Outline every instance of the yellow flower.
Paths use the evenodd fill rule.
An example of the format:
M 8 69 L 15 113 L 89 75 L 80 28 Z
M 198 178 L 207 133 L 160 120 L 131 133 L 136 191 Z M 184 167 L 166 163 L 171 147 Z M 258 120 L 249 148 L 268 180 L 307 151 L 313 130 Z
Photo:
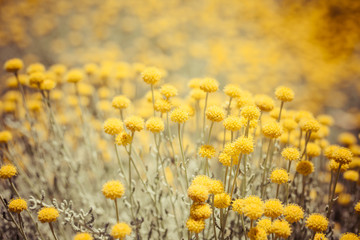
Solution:
M 313 172 L 314 171 L 314 167 L 313 163 L 307 160 L 302 160 L 298 162 L 296 167 L 296 171 L 301 174 L 305 176 L 307 176 Z
M 32 64 L 31 64 L 28 66 L 26 71 L 29 75 L 35 72 L 44 72 L 45 70 L 45 68 L 43 64 L 39 63 L 34 63 Z
M 321 233 L 316 233 L 314 237 L 314 240 L 328 240 L 328 238 L 326 238 L 325 234 Z
M 259 108 L 253 105 L 249 105 L 251 106 L 246 106 L 241 109 L 241 116 L 245 118 L 247 120 L 254 120 L 259 118 L 260 114 L 260 112 Z
M 288 204 L 284 209 L 284 213 L 283 213 L 286 220 L 290 223 L 298 222 L 299 220 L 303 219 L 304 215 L 303 209 L 299 206 L 295 204 Z
M 236 98 L 240 97 L 241 93 L 241 89 L 237 86 L 233 84 L 227 84 L 224 88 L 224 93 L 230 97 L 232 98 Z
M 112 101 L 112 106 L 117 109 L 124 109 L 128 107 L 131 102 L 126 96 L 120 95 L 115 97 L 114 97 Z
M 229 116 L 224 120 L 223 124 L 226 130 L 232 131 L 234 132 L 240 130 L 242 125 L 241 123 L 241 119 L 239 117 L 235 116 Z
M 223 183 L 221 180 L 212 180 L 210 181 L 209 192 L 211 194 L 219 194 L 224 192 L 224 188 Z
M 177 89 L 173 86 L 169 84 L 165 84 L 167 85 L 163 85 L 160 89 L 160 93 L 165 96 L 166 99 L 168 99 L 168 98 L 176 96 L 178 93 Z
M 272 98 L 266 95 L 262 94 L 255 96 L 255 103 L 260 110 L 265 112 L 269 112 L 274 109 L 275 104 Z
M 218 158 L 219 162 L 223 164 L 225 166 L 230 166 L 231 162 L 231 160 L 232 156 L 229 155 L 225 152 L 221 152 L 223 153 L 220 153 Z M 233 161 L 233 165 L 235 165 L 235 161 Z M 236 159 L 238 158 L 234 158 L 232 159 Z
M 88 233 L 78 233 L 74 236 L 73 240 L 93 240 L 93 237 Z
M 280 124 L 274 121 L 270 121 L 264 125 L 262 129 L 262 132 L 265 137 L 274 139 L 280 137 L 282 133 L 282 130 Z
M 104 132 L 111 135 L 116 135 L 123 131 L 123 122 L 121 120 L 114 118 L 110 118 L 106 120 L 104 124 Z
M 128 129 L 132 132 L 139 131 L 143 130 L 144 126 L 144 119 L 140 117 L 136 116 L 131 116 L 127 118 L 126 118 L 124 122 L 127 129 Z
M 208 78 L 206 78 L 202 79 L 200 83 L 200 89 L 207 93 L 216 92 L 218 89 L 219 84 L 218 83 L 215 79 L 206 77 Z
M 205 221 L 201 219 L 200 220 L 196 220 L 192 218 L 189 218 L 186 223 L 186 226 L 190 232 L 199 233 L 204 230 L 205 226 Z
M 16 175 L 17 174 L 17 170 L 15 166 L 11 164 L 9 164 L 1 166 L 0 171 L 0 178 L 4 179 L 8 179 Z
M 206 109 L 206 117 L 211 121 L 215 122 L 219 122 L 223 120 L 225 116 L 225 112 L 224 112 L 223 108 L 222 108 L 218 106 L 214 105 L 215 106 L 211 106 Z
M 45 81 L 45 77 L 46 78 L 44 73 L 42 72 L 33 72 L 35 73 L 31 73 L 29 77 L 29 84 L 33 87 L 39 87 L 41 83 Z
M 200 100 L 205 98 L 206 97 L 206 93 L 202 90 L 197 88 L 196 89 L 192 89 L 190 92 L 190 96 L 195 100 Z
M 298 125 L 294 119 L 290 118 L 287 118 L 282 121 L 282 126 L 286 131 L 290 132 L 294 130 L 295 128 L 296 130 L 297 125 Z
M 302 130 L 306 132 L 310 131 L 315 132 L 316 132 L 320 129 L 320 125 L 318 121 L 312 118 L 306 118 L 300 121 L 300 126 L 301 130 Z
M 221 194 L 216 194 L 214 197 L 214 207 L 219 208 L 226 208 L 230 205 L 231 201 L 231 200 L 230 196 L 226 193 L 219 193 Z
M 186 122 L 189 118 L 189 113 L 185 110 L 181 108 L 176 108 L 170 113 L 170 117 L 171 121 L 175 122 L 176 123 L 182 123 Z
M 122 132 L 118 134 L 115 139 L 115 143 L 120 146 L 126 146 L 132 142 L 132 138 L 131 135 L 125 132 Z
M 81 70 L 77 69 L 73 69 L 68 72 L 66 77 L 66 81 L 72 83 L 77 83 L 83 79 L 83 74 Z
M 360 201 L 358 201 L 355 206 L 354 208 L 357 213 L 360 214 Z
M 353 155 L 349 148 L 339 147 L 334 153 L 333 158 L 337 163 L 342 164 L 348 164 L 352 161 Z
M 294 94 L 293 90 L 287 87 L 281 86 L 277 88 L 276 87 L 275 94 L 276 98 L 283 102 L 289 102 L 293 100 L 294 98 Z
M 271 181 L 272 182 L 278 184 L 283 184 L 288 182 L 289 180 L 289 176 L 286 170 L 282 169 L 277 169 L 273 170 L 270 177 Z
M 131 227 L 127 224 L 123 222 L 121 222 L 116 224 L 112 227 L 111 232 L 110 234 L 113 238 L 122 240 L 125 239 L 126 236 L 130 235 L 132 231 Z
M 10 200 L 8 207 L 11 212 L 18 213 L 22 212 L 22 211 L 27 209 L 27 203 L 24 199 L 18 198 L 19 199 L 14 199 Z
M 329 165 L 330 170 L 334 172 L 337 172 L 338 169 L 340 164 L 336 162 L 334 161 L 336 160 L 330 160 Z M 341 167 L 340 171 L 343 172 L 347 171 L 349 167 L 349 164 L 342 164 Z
M 206 219 L 210 217 L 212 212 L 210 205 L 206 203 L 198 203 L 196 202 L 192 204 L 190 210 L 190 217 L 196 220 L 202 220 Z
M 318 121 L 323 125 L 328 126 L 332 126 L 334 122 L 334 119 L 329 115 L 319 115 L 317 118 Z
M 235 148 L 236 148 L 238 152 L 245 154 L 249 154 L 253 152 L 254 150 L 254 141 L 252 137 L 251 136 L 247 137 L 244 136 L 240 137 L 234 142 Z
M 262 205 L 255 203 L 249 203 L 251 204 L 246 204 L 244 208 L 243 209 L 244 215 L 251 219 L 252 220 L 256 220 L 260 218 L 263 214 L 264 213 L 264 209 Z
M 345 171 L 343 175 L 344 179 L 351 181 L 356 182 L 359 180 L 359 173 L 356 171 L 352 170 L 349 170 Z
M 195 202 L 205 202 L 208 198 L 209 192 L 208 187 L 207 187 L 203 185 L 198 184 L 194 184 L 192 183 L 189 187 L 187 193 L 188 193 L 188 197 L 192 199 Z
M 309 157 L 316 157 L 320 155 L 321 154 L 321 150 L 320 146 L 314 143 L 309 142 L 307 146 L 306 153 Z
M 59 216 L 59 214 L 58 210 L 53 207 L 43 207 L 38 213 L 38 220 L 43 223 L 49 222 L 48 223 L 56 221 L 56 220 Z
M 266 232 L 268 235 L 270 232 L 272 223 L 271 220 L 267 218 L 264 218 L 262 219 L 257 222 L 257 226 L 263 228 Z
M 356 143 L 357 141 L 356 137 L 351 133 L 347 132 L 345 132 L 341 133 L 338 137 L 338 140 L 341 144 L 346 145 L 348 146 Z
M 315 232 L 325 232 L 328 227 L 328 222 L 327 218 L 326 218 L 320 214 L 316 213 L 314 213 L 309 216 L 306 221 L 306 225 L 309 229 L 314 231 Z
M 275 236 L 286 239 L 291 235 L 292 230 L 290 225 L 287 221 L 283 220 L 280 220 L 278 219 L 273 222 L 271 228 L 273 234 L 274 232 Z
M 344 233 L 346 234 L 342 234 L 339 240 L 359 240 L 360 238 L 359 236 L 353 233 Z
M 300 157 L 300 153 L 297 148 L 289 147 L 287 147 L 282 150 L 281 154 L 283 158 L 289 161 L 294 161 L 299 159 Z
M 11 132 L 9 131 L 8 131 L 4 130 L 6 131 L 1 131 L 0 134 L 0 143 L 6 143 L 12 140 L 13 137 Z
M 262 228 L 258 226 L 254 227 L 253 227 L 249 230 L 248 235 L 249 239 L 250 237 L 250 240 L 267 240 L 267 235 L 266 231 Z
M 243 212 L 245 205 L 245 200 L 243 199 L 235 199 L 232 203 L 232 207 L 233 211 L 237 212 L 238 214 L 242 214 L 245 212 Z
M 145 83 L 153 85 L 157 83 L 161 80 L 162 74 L 160 70 L 158 68 L 154 67 L 146 67 L 141 74 L 142 76 L 142 78 Z
M 56 86 L 56 82 L 54 80 L 46 79 L 40 84 L 40 89 L 43 90 L 45 90 L 49 91 L 55 88 Z
M 4 65 L 4 69 L 8 72 L 16 72 L 23 68 L 23 61 L 21 59 L 17 58 L 12 58 L 14 59 L 10 59 L 6 61 Z
M 214 147 L 210 145 L 202 145 L 199 149 L 198 154 L 203 158 L 208 158 L 210 159 L 214 157 L 216 153 L 216 151 Z
M 265 200 L 264 207 L 264 215 L 273 219 L 279 217 L 283 212 L 284 211 L 283 206 L 280 200 L 276 199 L 270 199 L 266 201 Z
M 110 181 L 109 181 L 104 184 L 102 190 L 103 195 L 107 198 L 114 200 L 117 198 L 121 198 L 125 192 L 125 189 L 123 185 L 120 181 L 114 180 Z
M 326 148 L 324 152 L 324 155 L 329 159 L 334 159 L 335 153 L 340 147 L 341 146 L 335 145 L 331 145 L 327 147 Z
M 164 129 L 164 123 L 162 119 L 158 117 L 152 117 L 146 121 L 146 128 L 150 131 L 154 133 L 158 133 L 163 131 Z

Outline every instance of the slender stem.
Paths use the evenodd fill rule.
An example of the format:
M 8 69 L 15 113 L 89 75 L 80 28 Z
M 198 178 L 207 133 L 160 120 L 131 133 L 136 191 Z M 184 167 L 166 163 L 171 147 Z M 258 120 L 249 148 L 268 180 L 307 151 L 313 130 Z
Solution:
M 210 126 L 209 133 L 207 140 L 207 144 L 209 144 L 211 136 L 212 129 L 214 124 L 214 122 L 212 121 Z
M 118 152 L 117 146 L 115 142 L 115 136 L 114 139 L 114 146 L 117 159 L 118 163 L 119 166 L 121 171 L 124 176 L 124 179 L 128 185 L 128 183 L 127 180 L 126 180 L 124 167 L 121 161 L 120 156 Z
M 185 157 L 182 144 L 181 135 L 181 130 L 180 132 L 181 128 L 180 128 L 181 126 L 179 122 L 178 127 L 178 134 L 180 149 L 182 157 L 182 161 L 184 169 L 186 181 L 186 188 L 190 187 L 187 185 L 189 185 L 188 180 L 187 169 L 185 159 Z
M 205 102 L 203 114 L 203 129 L 202 133 L 204 137 L 205 135 L 205 122 L 206 116 L 205 117 L 206 113 L 206 112 L 208 97 L 208 92 L 206 93 Z
M 154 91 L 154 87 L 152 83 L 151 86 L 152 97 L 153 109 L 153 113 L 155 117 L 155 112 L 156 114 L 155 109 L 155 102 Z
M 339 179 L 340 172 L 342 164 L 340 163 L 337 171 L 336 176 L 334 183 L 332 192 L 331 197 L 329 204 L 327 215 L 328 220 L 329 218 L 330 217 L 333 204 L 334 200 L 335 191 L 338 179 Z
M 261 198 L 262 198 L 264 194 L 265 184 L 266 176 L 268 161 L 270 153 L 272 147 L 273 139 L 270 139 L 269 142 L 266 156 L 265 161 L 264 169 L 262 177 L 261 190 Z
M 284 103 L 282 100 L 281 103 L 279 114 L 277 121 L 278 123 L 280 121 L 283 107 Z
M 213 211 L 212 212 L 213 224 L 213 228 L 215 240 L 217 240 L 216 227 L 215 211 L 214 202 L 214 195 L 212 195 L 212 199 L 211 206 Z
M 49 222 L 49 225 L 53 236 L 55 240 L 59 240 L 58 239 L 54 231 L 53 226 L 51 222 Z
M 117 198 L 115 198 L 114 201 L 115 205 L 116 215 L 117 223 L 119 223 L 119 216 L 118 209 Z
M 277 184 L 276 195 L 275 199 L 276 198 L 278 198 L 279 188 L 280 188 L 280 184 Z

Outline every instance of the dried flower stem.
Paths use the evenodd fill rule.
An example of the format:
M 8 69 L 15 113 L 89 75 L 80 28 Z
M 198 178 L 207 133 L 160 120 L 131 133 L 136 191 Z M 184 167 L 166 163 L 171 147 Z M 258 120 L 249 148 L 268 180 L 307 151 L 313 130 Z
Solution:
M 182 159 L 183 166 L 186 180 L 186 190 L 189 187 L 187 171 L 186 165 L 184 152 L 183 149 L 181 135 L 181 130 L 180 132 L 181 128 L 180 128 L 181 126 L 179 122 L 178 127 L 178 133 L 179 143 Z
M 331 213 L 334 200 L 335 191 L 337 183 L 337 182 L 339 178 L 340 173 L 342 164 L 340 163 L 337 171 L 336 176 L 334 183 L 332 193 L 331 191 L 331 196 L 328 208 L 327 217 L 329 220 L 330 218 Z
M 204 107 L 203 116 L 203 127 L 202 134 L 204 138 L 205 136 L 205 124 L 206 116 L 206 112 L 208 97 L 208 91 L 206 94 Z
M 58 239 L 54 231 L 53 226 L 51 222 L 49 222 L 49 225 L 52 233 L 55 240 L 59 240 Z

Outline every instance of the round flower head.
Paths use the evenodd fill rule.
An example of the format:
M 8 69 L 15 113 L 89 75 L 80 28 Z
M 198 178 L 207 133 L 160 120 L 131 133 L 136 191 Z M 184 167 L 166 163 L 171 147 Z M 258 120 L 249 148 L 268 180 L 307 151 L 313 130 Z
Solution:
M 162 119 L 158 117 L 152 117 L 146 121 L 146 128 L 150 131 L 154 133 L 158 133 L 163 131 L 164 129 L 164 123 Z
M 255 203 L 249 203 L 251 204 L 246 204 L 244 208 L 243 207 L 244 215 L 252 220 L 256 220 L 260 218 L 263 215 L 264 211 L 263 206 L 259 204 Z
M 59 216 L 59 214 L 58 210 L 53 207 L 43 207 L 38 213 L 38 220 L 43 223 L 48 223 L 56 221 L 56 220 Z
M 242 214 L 244 213 L 245 201 L 244 199 L 237 199 L 233 201 L 232 204 L 232 210 L 238 213 L 238 214 Z
M 312 162 L 307 160 L 302 160 L 298 162 L 296 167 L 296 171 L 301 174 L 305 176 L 307 176 L 313 172 L 314 170 L 314 166 Z
M 284 211 L 283 206 L 280 200 L 276 199 L 270 199 L 266 201 L 265 200 L 264 207 L 264 215 L 273 219 L 279 217 L 283 212 Z
M 196 89 L 200 87 L 200 83 L 202 79 L 198 78 L 194 78 L 190 79 L 190 80 L 187 85 L 189 88 Z
M 258 226 L 254 227 L 253 227 L 249 230 L 248 234 L 248 238 L 249 236 L 250 240 L 267 240 L 268 238 L 267 239 L 267 234 L 265 230 L 265 229 L 262 228 Z
M 198 154 L 203 158 L 208 158 L 210 159 L 214 157 L 216 153 L 216 151 L 214 147 L 210 145 L 202 145 L 199 149 Z
M 43 90 L 49 91 L 55 88 L 56 86 L 56 82 L 53 80 L 49 79 L 45 79 L 40 85 L 40 89 Z
M 267 233 L 268 235 L 270 232 L 271 227 L 272 223 L 271 220 L 267 218 L 264 218 L 262 219 L 257 222 L 257 226 L 263 228 Z
M 353 233 L 344 233 L 346 234 L 342 234 L 340 238 L 340 240 L 359 240 L 360 238 L 359 236 Z
M 199 175 L 197 176 L 192 180 L 191 185 L 202 185 L 206 187 L 208 189 L 210 188 L 212 179 L 209 177 L 205 175 Z
M 293 90 L 287 87 L 281 86 L 277 88 L 276 87 L 275 94 L 276 98 L 281 101 L 284 102 L 289 102 L 293 100 L 294 98 L 294 94 Z
M 298 125 L 296 121 L 294 119 L 290 118 L 287 118 L 282 121 L 282 126 L 286 131 L 290 132 L 297 128 L 297 124 Z
M 276 236 L 281 238 L 286 239 L 290 236 L 292 231 L 291 228 L 290 224 L 286 221 L 285 220 L 281 220 L 277 219 L 272 224 L 271 230 L 275 235 Z
M 209 193 L 209 191 L 207 187 L 203 185 L 197 184 L 191 184 L 188 189 L 187 194 L 188 192 L 188 197 L 192 199 L 195 202 L 204 202 L 208 199 Z
M 300 121 L 300 126 L 301 130 L 302 130 L 306 132 L 310 131 L 315 132 L 316 132 L 320 129 L 320 125 L 318 121 L 312 118 L 306 118 Z
M 204 230 L 205 226 L 205 221 L 201 219 L 200 220 L 196 220 L 192 218 L 189 218 L 186 223 L 186 226 L 189 231 L 195 233 L 199 233 Z
M 306 221 L 306 225 L 309 229 L 314 231 L 315 232 L 325 232 L 328 227 L 328 222 L 327 218 L 326 218 L 320 214 L 316 213 L 314 213 L 309 216 Z
M 346 145 L 348 146 L 356 143 L 357 141 L 356 137 L 351 133 L 347 132 L 345 132 L 341 133 L 338 137 L 338 140 L 341 144 Z
M 252 137 L 247 137 L 241 136 L 243 137 L 239 137 L 235 142 L 235 148 L 241 153 L 245 154 L 249 154 L 253 152 L 254 150 L 254 141 Z
M 158 68 L 154 67 L 146 67 L 141 74 L 142 76 L 142 78 L 145 83 L 153 85 L 157 83 L 161 80 L 162 74 L 162 73 Z
M 114 118 L 110 118 L 106 120 L 104 124 L 104 132 L 111 135 L 116 135 L 123 131 L 123 122 L 121 120 Z
M 14 199 L 10 200 L 9 205 L 8 204 L 9 211 L 16 213 L 18 213 L 22 212 L 22 211 L 27 209 L 27 203 L 24 199 L 18 198 L 19 199 Z
M 241 116 L 245 118 L 247 120 L 254 120 L 259 118 L 260 114 L 260 109 L 253 105 L 249 105 L 251 106 L 246 106 L 241 109 Z
M 218 84 L 217 80 L 216 80 L 212 78 L 207 78 L 209 77 L 202 79 L 200 83 L 200 89 L 207 93 L 216 92 L 218 89 L 219 84 Z
M 262 95 L 256 95 L 255 98 L 255 103 L 260 110 L 266 112 L 268 112 L 274 109 L 275 104 L 272 98 L 266 95 L 260 94 Z
M 9 131 L 4 130 L 6 131 L 1 131 L 0 134 L 0 143 L 6 143 L 12 140 L 13 136 L 12 138 L 12 133 Z
M 45 70 L 45 68 L 43 64 L 39 63 L 32 63 L 34 64 L 30 64 L 27 68 L 26 72 L 30 75 L 31 73 L 38 72 L 44 72 Z
M 236 146 L 235 142 L 228 142 L 230 143 L 226 143 L 223 150 L 223 153 L 225 153 L 230 156 L 236 156 L 241 153 L 240 152 L 240 151 Z
M 82 71 L 77 69 L 73 69 L 68 72 L 66 77 L 66 81 L 70 83 L 77 83 L 83 79 L 84 77 Z
M 115 143 L 120 146 L 126 146 L 132 142 L 132 138 L 131 135 L 125 132 L 122 132 L 118 134 L 115 139 Z
M 334 159 L 335 156 L 335 152 L 341 147 L 337 145 L 329 145 L 329 146 L 325 148 L 324 153 L 325 156 L 329 159 Z
M 113 98 L 112 102 L 112 106 L 117 109 L 124 109 L 128 107 L 131 101 L 125 96 L 121 95 L 119 96 L 117 96 Z
M 323 125 L 328 126 L 332 126 L 334 122 L 333 116 L 332 118 L 330 115 L 319 115 L 317 118 L 318 121 Z
M 186 122 L 189 118 L 189 113 L 185 110 L 181 108 L 176 108 L 170 113 L 170 117 L 171 121 L 175 122 L 176 123 L 182 123 Z
M 78 233 L 74 236 L 73 240 L 93 240 L 93 237 L 88 233 Z
M 283 184 L 288 182 L 289 180 L 289 176 L 286 170 L 282 169 L 277 169 L 273 170 L 270 177 L 271 181 L 272 182 L 278 184 Z
M 237 86 L 233 84 L 227 84 L 224 88 L 224 93 L 230 97 L 231 98 L 236 98 L 240 97 L 241 93 L 241 89 Z
M 165 100 L 165 99 L 160 98 L 155 101 L 155 110 L 162 113 L 166 113 L 170 111 L 171 109 L 171 104 L 169 100 Z
M 6 61 L 4 65 L 4 69 L 8 72 L 16 72 L 23 68 L 23 62 L 22 60 L 17 58 L 12 58 L 14 59 L 10 59 Z
M 43 83 L 44 82 L 46 77 L 44 73 L 42 72 L 33 72 L 35 73 L 31 73 L 29 77 L 29 84 L 33 87 L 39 87 L 41 83 Z
M 343 175 L 344 179 L 351 181 L 356 182 L 359 180 L 359 173 L 356 171 L 352 170 L 349 170 L 345 171 Z
M 125 192 L 125 189 L 123 185 L 120 181 L 114 180 L 110 181 L 109 181 L 104 184 L 102 190 L 103 195 L 107 198 L 114 200 L 117 198 L 121 198 Z
M 360 214 L 360 201 L 358 201 L 354 208 L 357 213 Z
M 142 117 L 135 116 L 131 116 L 124 120 L 126 128 L 130 130 L 131 132 L 140 131 L 144 128 L 144 119 L 140 118 Z
M 294 161 L 299 159 L 300 157 L 300 153 L 298 149 L 297 148 L 287 147 L 282 150 L 281 154 L 283 158 L 289 161 Z
M 329 165 L 330 170 L 334 172 L 338 172 L 337 171 L 340 165 L 339 163 L 335 162 L 335 160 L 330 160 Z M 340 172 L 344 172 L 348 170 L 349 166 L 348 164 L 342 164 L 341 167 Z
M 192 204 L 190 210 L 190 217 L 196 220 L 202 220 L 206 219 L 210 217 L 212 212 L 210 205 L 206 203 L 196 203 L 196 202 Z
M 177 89 L 173 86 L 169 84 L 165 84 L 167 85 L 163 85 L 160 90 L 160 93 L 165 96 L 166 99 L 168 99 L 168 98 L 176 96 L 178 93 Z
M 263 135 L 268 138 L 274 139 L 280 137 L 282 133 L 282 131 L 281 127 L 279 123 L 274 121 L 270 121 L 263 126 L 262 131 Z
M 226 130 L 232 131 L 234 132 L 240 130 L 242 125 L 241 123 L 241 119 L 239 117 L 235 116 L 229 116 L 224 120 L 223 124 Z
M 4 179 L 8 179 L 15 176 L 17 174 L 17 170 L 15 166 L 11 164 L 9 164 L 1 166 L 0 171 L 0 178 Z
M 316 233 L 314 237 L 314 240 L 328 240 L 328 238 L 326 238 L 325 234 L 321 233 Z
M 231 164 L 232 156 L 231 156 L 225 152 L 221 152 L 223 153 L 220 153 L 218 158 L 219 162 L 225 166 L 230 166 Z M 232 165 L 236 165 L 237 163 L 238 162 L 236 157 L 233 157 L 233 160 Z
M 306 153 L 309 157 L 316 157 L 320 155 L 321 153 L 321 149 L 319 145 L 314 143 L 309 142 L 307 146 Z
M 333 158 L 337 163 L 342 164 L 349 164 L 352 160 L 353 156 L 352 153 L 349 148 L 339 147 L 334 153 Z
M 211 106 L 206 109 L 206 117 L 211 121 L 215 122 L 219 122 L 223 120 L 225 116 L 225 112 L 224 112 L 223 108 L 222 108 L 218 106 Z
M 288 204 L 284 209 L 284 213 L 283 213 L 286 220 L 287 221 L 292 224 L 292 223 L 297 222 L 302 219 L 303 219 L 304 215 L 303 209 L 299 206 L 295 204 Z
M 231 200 L 230 196 L 226 193 L 219 193 L 221 194 L 216 194 L 214 197 L 214 207 L 219 208 L 226 208 L 230 205 L 231 201 Z
M 209 193 L 212 194 L 219 194 L 224 192 L 224 188 L 223 183 L 221 180 L 211 180 L 211 182 L 209 188 Z
M 190 92 L 190 96 L 195 100 L 200 100 L 205 98 L 206 97 L 206 93 L 202 90 L 197 88 L 196 89 L 192 89 Z
M 125 237 L 130 235 L 132 231 L 131 227 L 127 224 L 123 222 L 115 224 L 112 228 L 110 234 L 113 238 L 122 240 L 126 238 Z
M 246 204 L 256 204 L 262 207 L 263 207 L 263 202 L 260 197 L 252 195 L 249 196 L 244 199 Z

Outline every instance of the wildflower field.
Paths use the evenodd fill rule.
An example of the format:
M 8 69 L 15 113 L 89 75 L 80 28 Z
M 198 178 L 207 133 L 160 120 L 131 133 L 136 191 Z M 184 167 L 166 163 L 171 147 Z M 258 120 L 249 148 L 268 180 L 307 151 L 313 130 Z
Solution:
M 360 134 L 360 52 L 360 2 L 351 0 L 298 0 L 225 0 L 194 1 L 184 0 L 77 0 L 2 0 L 0 4 L 0 115 L 0 210 L 0 240 L 110 240 L 114 239 L 275 240 L 360 240 Z

